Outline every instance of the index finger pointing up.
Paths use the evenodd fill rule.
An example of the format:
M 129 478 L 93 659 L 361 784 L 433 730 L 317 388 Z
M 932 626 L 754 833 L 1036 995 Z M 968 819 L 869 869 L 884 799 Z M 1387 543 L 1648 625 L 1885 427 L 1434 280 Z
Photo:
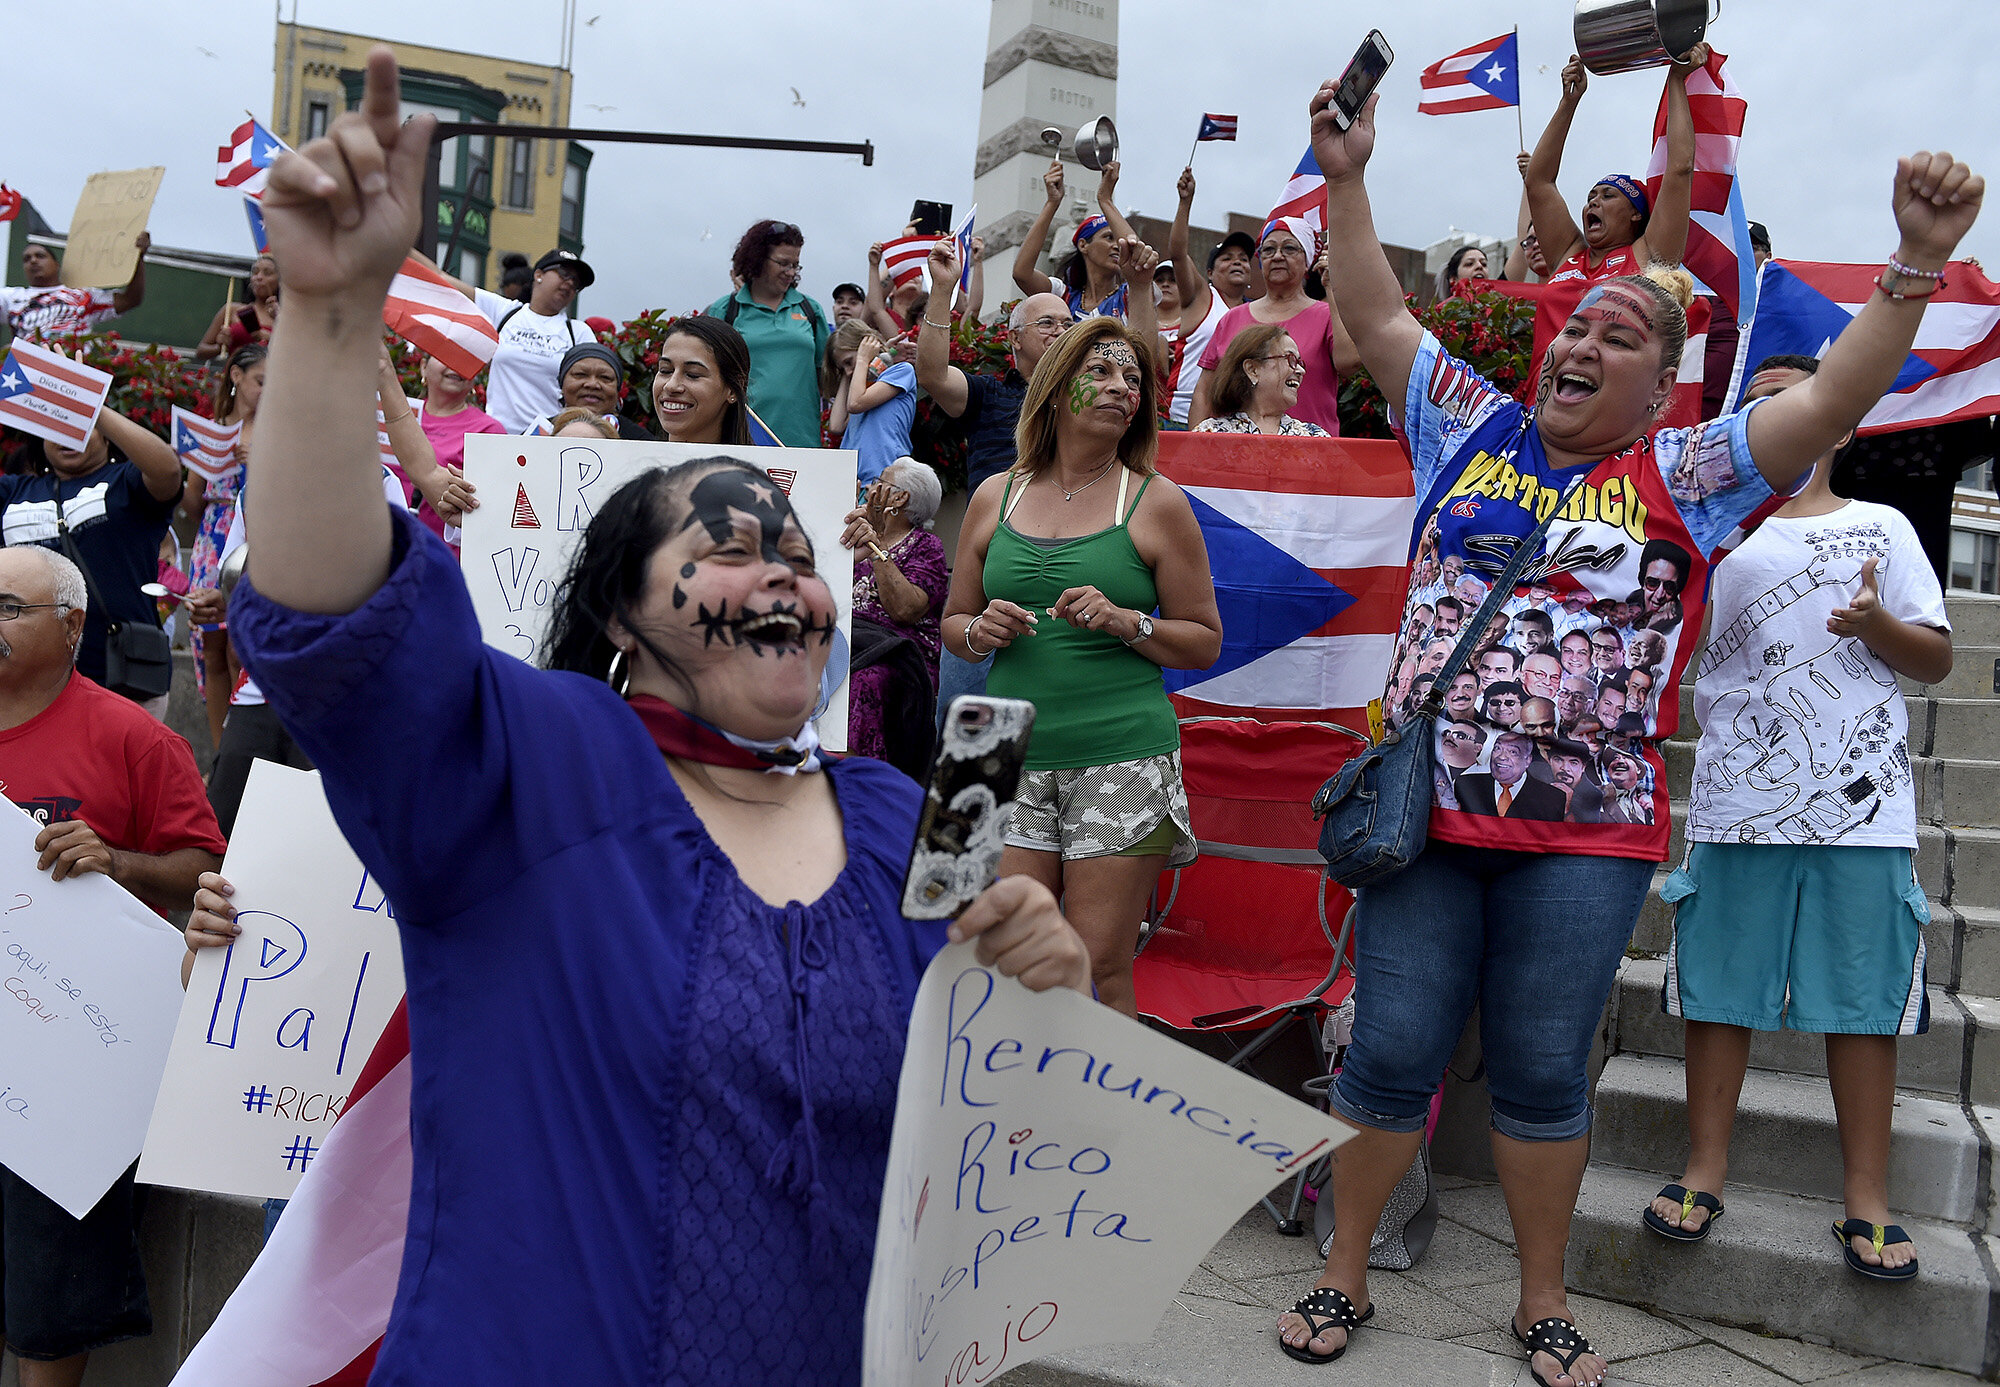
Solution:
M 378 45 L 369 52 L 366 65 L 365 87 L 360 111 L 368 121 L 377 140 L 386 149 L 394 147 L 402 122 L 399 71 L 394 52 L 385 45 Z

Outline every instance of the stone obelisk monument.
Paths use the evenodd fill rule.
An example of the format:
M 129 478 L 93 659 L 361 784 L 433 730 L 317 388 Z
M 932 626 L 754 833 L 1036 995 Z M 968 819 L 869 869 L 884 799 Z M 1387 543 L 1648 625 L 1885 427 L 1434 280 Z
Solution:
M 1047 126 L 1063 131 L 1062 157 L 1067 165 L 1066 194 L 1049 246 L 1066 252 L 1072 230 L 1095 206 L 1097 175 L 1076 164 L 1072 148 L 1076 129 L 1100 115 L 1115 117 L 1119 0 L 991 0 L 991 16 L 974 176 L 979 215 L 977 227 L 985 246 L 985 313 L 1019 294 L 1010 277 L 1013 257 L 1045 200 L 1042 178 L 1051 153 L 1040 137 Z

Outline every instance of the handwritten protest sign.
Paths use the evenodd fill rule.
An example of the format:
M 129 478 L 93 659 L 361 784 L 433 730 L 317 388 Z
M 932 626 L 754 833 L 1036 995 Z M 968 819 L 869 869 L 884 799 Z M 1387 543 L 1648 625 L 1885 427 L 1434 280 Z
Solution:
M 1203 1256 L 1258 1197 L 1354 1135 L 1350 1127 L 1067 989 L 1037 994 L 976 964 L 970 945 L 942 950 L 924 976 L 911 1018 L 866 1311 L 865 1379 L 869 1387 L 920 1382 L 984 1382 L 1028 1360 L 1088 1343 L 1145 1339 Z
M 724 454 L 762 468 L 786 494 L 816 552 L 837 606 L 837 626 L 816 727 L 828 750 L 846 749 L 847 663 L 851 625 L 850 554 L 839 546 L 844 517 L 855 505 L 858 460 L 855 452 L 472 434 L 466 437 L 465 476 L 478 490 L 481 506 L 465 516 L 460 562 L 485 641 L 534 664 L 539 658 L 555 591 L 595 510 L 624 484 L 648 470 Z
M 130 280 L 139 257 L 135 238 L 146 229 L 152 205 L 164 173 L 163 166 L 92 174 L 85 185 L 72 216 L 61 267 L 61 283 L 73 287 L 121 288 Z
M 38 868 L 34 841 L 43 824 L 12 805 L 0 806 L 0 1009 L 0 1162 L 78 1219 L 93 1207 L 139 1153 L 181 1002 L 178 969 L 186 947 L 179 932 L 102 873 L 85 873 L 57 882 Z
M 233 884 L 241 933 L 231 946 L 199 951 L 146 1139 L 139 1177 L 149 1183 L 264 1198 L 289 1198 L 338 1118 L 354 1082 L 404 991 L 398 935 L 388 903 L 346 843 L 330 812 L 317 774 L 259 760 L 252 768 L 222 874 Z

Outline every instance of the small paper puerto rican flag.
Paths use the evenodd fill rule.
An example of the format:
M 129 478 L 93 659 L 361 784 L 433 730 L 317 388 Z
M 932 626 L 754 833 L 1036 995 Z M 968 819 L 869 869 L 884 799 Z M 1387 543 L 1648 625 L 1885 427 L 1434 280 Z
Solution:
M 939 238 L 934 235 L 920 235 L 899 238 L 883 243 L 883 264 L 891 276 L 893 283 L 899 288 L 922 275 L 925 261 Z
M 16 337 L 0 364 L 0 422 L 75 450 L 85 447 L 113 380 L 111 375 Z
M 1203 113 L 1196 142 L 1219 141 L 1235 142 L 1237 136 L 1238 116 Z
M 241 435 L 241 423 L 222 425 L 175 404 L 171 409 L 170 430 L 173 450 L 182 463 L 192 471 L 211 481 L 219 480 L 237 465 L 235 449 Z

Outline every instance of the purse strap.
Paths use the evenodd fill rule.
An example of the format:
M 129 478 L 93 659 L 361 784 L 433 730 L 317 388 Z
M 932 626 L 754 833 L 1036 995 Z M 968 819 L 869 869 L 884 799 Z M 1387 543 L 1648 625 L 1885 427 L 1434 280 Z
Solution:
M 1518 545 L 1475 616 L 1462 630 L 1459 640 L 1416 712 L 1417 717 L 1434 718 L 1439 714 L 1450 685 L 1466 664 L 1478 639 L 1491 619 L 1511 595 L 1530 559 L 1539 548 L 1554 520 L 1577 494 L 1595 469 L 1593 465 L 1587 468 L 1568 485 L 1559 501 Z M 1518 445 L 1510 457 L 1519 453 Z
M 94 609 L 103 614 L 109 632 L 116 633 L 125 624 L 113 621 L 89 566 L 75 542 L 63 511 L 59 480 L 52 479 L 52 490 L 56 514 L 59 545 L 64 553 L 77 567 L 83 576 L 88 600 Z

